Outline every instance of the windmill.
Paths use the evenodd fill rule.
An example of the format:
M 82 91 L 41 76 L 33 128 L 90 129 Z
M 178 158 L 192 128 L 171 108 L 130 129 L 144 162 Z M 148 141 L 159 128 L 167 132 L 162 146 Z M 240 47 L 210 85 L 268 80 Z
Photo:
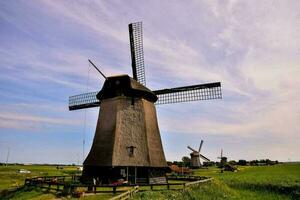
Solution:
M 143 46 L 142 23 L 137 22 L 129 24 L 129 34 L 132 66 L 133 78 L 127 75 L 122 75 L 106 77 L 89 59 L 89 61 L 105 79 L 102 89 L 100 91 L 81 94 L 69 97 L 69 110 L 75 110 L 96 107 L 100 107 L 96 130 L 91 149 L 83 164 L 83 168 L 82 180 L 89 180 L 92 178 L 98 178 L 104 183 L 122 179 L 126 180 L 130 183 L 149 183 L 166 182 L 165 172 L 168 170 L 162 144 L 157 119 L 155 105 L 222 98 L 221 89 L 221 83 L 217 82 L 165 89 L 152 91 L 146 87 L 145 70 L 144 65 Z
M 191 167 L 194 168 L 200 168 L 202 164 L 201 165 L 200 158 L 201 158 L 206 161 L 208 162 L 211 160 L 201 154 L 200 152 L 204 141 L 202 139 L 198 150 L 197 152 L 196 150 L 189 146 L 186 147 L 192 151 L 192 153 L 190 153 L 191 159 Z
M 217 158 L 220 159 L 220 164 L 222 165 L 226 163 L 227 163 L 227 157 L 224 157 L 223 154 L 223 149 L 221 149 L 220 157 Z

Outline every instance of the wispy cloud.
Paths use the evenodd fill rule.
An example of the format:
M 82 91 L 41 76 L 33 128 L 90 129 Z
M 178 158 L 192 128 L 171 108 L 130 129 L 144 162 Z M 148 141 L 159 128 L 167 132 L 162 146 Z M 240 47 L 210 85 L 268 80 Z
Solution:
M 107 75 L 131 73 L 127 23 L 143 20 L 144 30 L 144 45 L 147 85 L 152 89 L 157 89 L 208 82 L 221 81 L 223 89 L 223 99 L 209 102 L 198 102 L 160 106 L 157 110 L 162 134 L 173 133 L 177 136 L 173 143 L 178 143 L 186 133 L 200 140 L 204 133 L 211 136 L 207 140 L 222 136 L 223 140 L 220 146 L 236 137 L 242 146 L 249 141 L 255 146 L 255 139 L 282 140 L 288 154 L 291 138 L 300 143 L 299 134 L 300 109 L 298 104 L 300 100 L 299 85 L 300 66 L 299 47 L 299 1 L 245 1 L 193 1 L 189 3 L 178 1 L 174 2 L 142 1 L 129 2 L 117 1 L 112 2 L 94 1 L 83 3 L 72 1 L 53 1 L 25 2 L 17 4 L 13 2 L 1 2 L 0 15 L 1 30 L 0 83 L 1 100 L 8 108 L 1 111 L 1 128 L 13 129 L 17 124 L 27 130 L 44 124 L 77 126 L 82 117 L 79 113 L 67 113 L 67 100 L 68 96 L 89 90 L 100 90 L 103 81 L 91 67 L 88 71 L 87 59 L 92 58 Z M 44 106 L 37 107 L 32 114 L 29 109 L 24 112 L 25 104 L 34 107 L 37 103 Z M 95 122 L 97 113 L 92 111 L 89 117 Z M 272 144 L 266 144 L 265 148 L 274 149 Z M 284 159 L 283 155 L 278 156 L 274 154 L 274 158 Z M 254 158 L 257 152 L 247 153 Z M 48 105 L 57 109 L 45 109 Z M 87 80 L 88 73 L 90 77 L 88 87 Z M 178 159 L 183 154 L 177 152 Z M 293 154 L 293 159 L 300 159 Z
M 59 118 L 55 118 L 33 115 L 26 114 L 14 113 L 0 112 L 0 128 L 11 129 L 32 130 L 41 130 L 42 125 L 49 125 L 71 126 L 75 126 L 82 125 L 82 123 L 78 118 L 78 120 Z

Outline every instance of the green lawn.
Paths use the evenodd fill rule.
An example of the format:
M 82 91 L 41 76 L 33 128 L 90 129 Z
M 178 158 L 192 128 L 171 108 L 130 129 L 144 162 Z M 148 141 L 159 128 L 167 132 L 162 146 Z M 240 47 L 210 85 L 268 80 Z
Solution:
M 12 189 L 24 186 L 24 182 L 27 177 L 48 176 L 59 176 L 70 175 L 75 173 L 79 173 L 75 167 L 71 166 L 66 166 L 62 169 L 57 170 L 55 166 L 28 165 L 10 165 L 6 167 L 4 166 L 0 166 L 0 193 L 8 189 Z M 65 197 L 61 197 L 57 196 L 54 192 L 50 192 L 45 189 L 35 188 L 21 188 L 10 195 L 5 197 L 5 199 L 19 200 L 20 199 L 24 200 L 28 199 L 39 200 L 47 200 L 54 199 L 58 197 L 61 199 L 68 199 Z M 114 195 L 111 193 L 103 193 L 98 195 L 93 195 L 84 197 L 83 199 L 92 200 L 97 199 L 101 200 L 105 200 L 110 199 Z M 20 174 L 18 171 L 21 169 L 26 169 L 32 172 L 29 174 Z M 112 190 L 110 189 L 104 188 L 103 190 Z M 0 199 L 4 198 L 0 194 Z
M 17 187 L 24 185 L 24 180 L 25 182 L 26 177 L 45 176 L 58 176 L 69 175 L 72 173 L 76 173 L 76 167 L 69 166 L 59 170 L 56 169 L 56 166 L 50 166 L 30 165 L 10 165 L 6 167 L 4 166 L 0 166 L 0 192 L 5 189 L 7 189 Z M 31 171 L 31 173 L 29 174 L 22 174 L 18 172 L 21 169 L 25 169 Z
M 238 193 L 240 197 L 238 198 L 253 199 L 290 199 L 298 197 L 300 200 L 300 164 L 280 164 L 278 165 L 271 166 L 249 167 L 240 167 L 240 171 L 235 173 L 230 172 L 220 173 L 216 171 L 209 170 L 205 171 L 198 170 L 197 173 L 199 175 L 206 175 L 214 177 L 224 184 Z
M 218 168 L 201 169 L 195 171 L 195 175 L 207 176 L 214 177 L 214 181 L 208 184 L 204 184 L 196 188 L 184 192 L 176 191 L 149 192 L 145 192 L 137 194 L 134 199 L 209 199 L 244 199 L 259 200 L 263 199 L 267 200 L 280 199 L 300 199 L 300 164 L 280 164 L 275 166 L 239 167 L 239 172 L 227 172 L 221 173 Z
M 271 200 L 276 199 L 300 199 L 300 163 L 298 164 L 280 164 L 272 166 L 240 167 L 238 172 L 228 172 L 220 173 L 220 169 L 216 168 L 202 169 L 196 170 L 194 175 L 207 176 L 214 177 L 214 181 L 207 183 L 195 188 L 184 191 L 181 190 L 177 191 L 155 191 L 139 192 L 133 199 L 197 199 L 252 199 L 256 200 L 261 199 Z M 68 175 L 76 172 L 76 167 L 66 167 L 62 170 L 57 170 L 55 166 L 7 166 L 9 167 L 0 166 L 0 191 L 10 188 L 23 185 L 26 177 L 54 175 Z M 23 188 L 12 195 L 7 199 L 37 199 L 44 200 L 56 198 L 56 194 L 45 191 L 47 190 Z M 99 194 L 101 195 L 96 195 L 84 197 L 84 199 L 108 199 L 112 197 L 112 194 Z M 18 173 L 18 169 L 29 169 L 32 173 L 28 175 Z

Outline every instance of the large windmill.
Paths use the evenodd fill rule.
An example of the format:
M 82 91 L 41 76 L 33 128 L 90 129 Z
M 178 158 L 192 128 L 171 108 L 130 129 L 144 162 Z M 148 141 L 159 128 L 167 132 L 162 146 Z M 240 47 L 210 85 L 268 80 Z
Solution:
M 147 183 L 166 182 L 165 173 L 167 166 L 160 136 L 157 120 L 155 105 L 182 102 L 202 100 L 217 99 L 222 98 L 220 82 L 157 90 L 152 91 L 146 87 L 145 73 L 143 51 L 142 26 L 141 22 L 129 24 L 129 31 L 133 78 L 126 75 L 122 75 L 106 77 L 97 69 L 104 76 L 105 81 L 101 90 L 97 92 L 86 93 L 69 97 L 69 110 L 75 110 L 100 106 L 99 115 L 92 147 L 88 155 L 83 164 L 83 179 L 98 178 L 104 183 L 114 181 L 122 178 L 132 183 L 149 182 Z M 91 62 L 95 68 L 97 67 Z
M 204 141 L 202 139 L 198 150 L 199 151 L 197 151 L 191 147 L 189 146 L 186 147 L 192 151 L 192 153 L 190 153 L 191 159 L 191 167 L 194 168 L 200 168 L 202 164 L 201 163 L 200 158 L 204 160 L 205 161 L 209 162 L 210 160 L 206 157 L 200 153 L 202 146 Z

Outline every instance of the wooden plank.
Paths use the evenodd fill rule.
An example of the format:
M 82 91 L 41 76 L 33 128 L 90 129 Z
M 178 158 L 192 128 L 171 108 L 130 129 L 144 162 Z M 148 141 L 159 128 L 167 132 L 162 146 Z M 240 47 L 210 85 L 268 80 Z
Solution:
M 132 198 L 132 195 L 138 192 L 139 188 L 139 186 L 135 186 L 135 187 L 121 194 L 110 199 L 111 200 L 121 200 L 121 199 L 125 200 L 130 198 L 131 196 Z
M 202 183 L 208 182 L 213 180 L 213 178 L 207 178 L 209 179 L 200 180 L 187 183 L 185 183 L 185 187 L 190 187 L 196 185 L 198 185 Z

